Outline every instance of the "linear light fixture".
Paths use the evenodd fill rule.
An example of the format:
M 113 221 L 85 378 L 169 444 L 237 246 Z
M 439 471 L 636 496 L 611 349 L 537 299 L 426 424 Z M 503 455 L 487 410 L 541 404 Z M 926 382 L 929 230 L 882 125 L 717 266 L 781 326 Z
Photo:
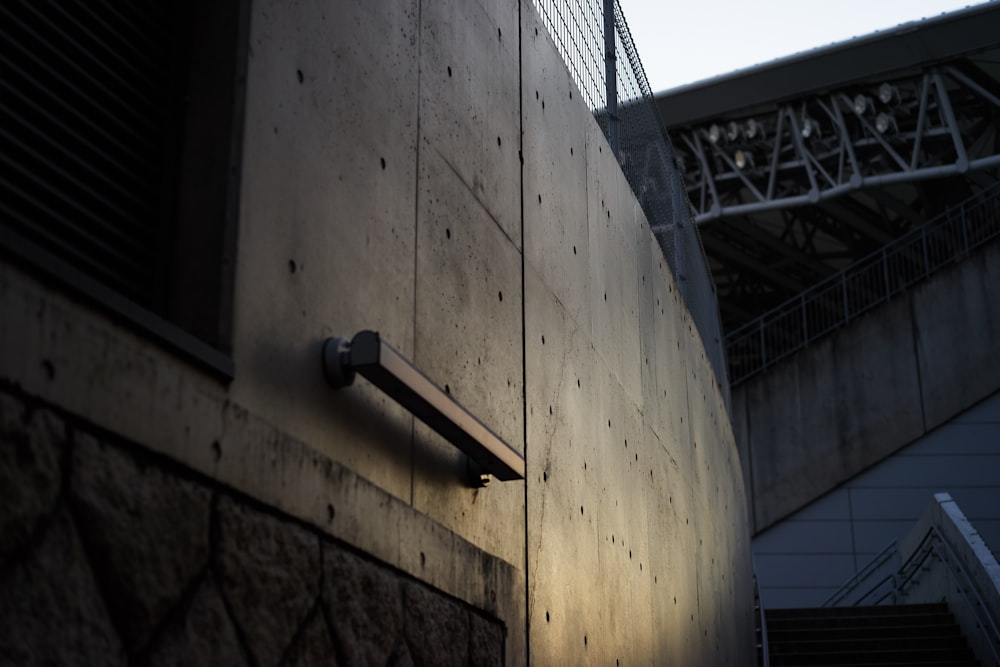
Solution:
M 328 383 L 337 389 L 352 384 L 356 373 L 363 376 L 443 437 L 468 455 L 480 469 L 475 476 L 479 486 L 489 480 L 483 476 L 489 474 L 502 481 L 520 480 L 525 478 L 525 460 L 519 453 L 433 382 L 375 332 L 366 330 L 358 333 L 349 341 L 344 338 L 328 338 L 324 343 L 322 355 L 323 370 Z

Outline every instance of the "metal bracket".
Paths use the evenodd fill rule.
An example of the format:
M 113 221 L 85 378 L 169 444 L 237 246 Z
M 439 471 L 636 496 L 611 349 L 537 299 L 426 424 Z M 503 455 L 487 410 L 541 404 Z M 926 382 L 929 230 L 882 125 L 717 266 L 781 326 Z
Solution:
M 336 389 L 351 385 L 357 373 L 363 376 L 447 440 L 468 455 L 470 485 L 478 487 L 487 486 L 490 474 L 503 482 L 525 478 L 525 462 L 523 457 L 507 443 L 416 368 L 396 350 L 382 340 L 376 331 L 360 331 L 349 342 L 344 338 L 328 338 L 323 345 L 322 354 L 323 373 L 328 383 Z

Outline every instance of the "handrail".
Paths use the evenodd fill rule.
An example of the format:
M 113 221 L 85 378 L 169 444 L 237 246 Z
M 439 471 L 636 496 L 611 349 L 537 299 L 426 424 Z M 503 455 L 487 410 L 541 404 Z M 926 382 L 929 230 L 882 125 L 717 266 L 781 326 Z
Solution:
M 927 560 L 933 556 L 947 568 L 946 573 L 962 581 L 956 587 L 960 597 L 972 613 L 996 664 L 1000 664 L 1000 626 L 970 573 L 956 553 L 956 548 L 935 523 L 931 522 L 922 536 L 902 563 L 889 576 L 884 576 L 853 599 L 851 606 L 860 604 L 879 591 L 886 582 L 891 582 L 891 589 L 873 602 L 876 606 L 882 604 L 891 597 L 890 605 L 906 598 L 908 591 L 917 584 L 917 574 L 924 570 Z M 881 551 L 860 571 L 849 579 L 832 595 L 824 602 L 822 606 L 843 606 L 845 600 L 879 572 L 881 568 L 891 556 L 900 554 L 900 546 L 894 542 Z M 937 494 L 934 502 L 952 501 L 947 494 Z
M 766 616 L 763 603 L 760 593 L 755 563 L 754 565 L 753 584 L 754 598 L 757 614 L 757 622 L 760 635 L 760 642 L 759 667 L 770 667 L 769 644 Z
M 734 386 L 767 369 L 779 361 L 838 329 L 921 281 L 1000 235 L 1000 184 L 995 184 L 982 192 L 949 208 L 929 221 L 740 327 L 726 336 L 726 347 L 731 381 Z
M 881 566 L 893 556 L 899 556 L 899 550 L 896 543 L 892 542 L 883 549 L 870 560 L 868 564 L 843 583 L 834 593 L 823 602 L 821 606 L 838 606 L 845 597 L 878 571 Z M 885 582 L 886 577 L 878 582 L 858 599 L 864 599 Z
M 987 643 L 992 653 L 995 663 L 1000 665 L 1000 630 L 979 590 L 972 578 L 950 544 L 936 526 L 932 526 L 931 530 L 934 534 L 937 543 L 943 547 L 949 560 L 948 564 L 953 572 L 961 574 L 966 586 L 958 588 L 962 598 L 973 612 L 979 624 L 990 639 Z M 933 552 L 940 557 L 936 548 L 932 548 Z M 973 593 L 975 600 L 970 597 L 969 591 Z

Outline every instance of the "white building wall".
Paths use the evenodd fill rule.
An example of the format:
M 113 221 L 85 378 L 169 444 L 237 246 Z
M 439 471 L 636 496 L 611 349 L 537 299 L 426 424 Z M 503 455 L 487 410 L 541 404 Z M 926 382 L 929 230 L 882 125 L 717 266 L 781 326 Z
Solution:
M 889 544 L 905 536 L 936 492 L 949 492 L 995 554 L 1000 550 L 1000 392 L 996 393 L 869 469 L 754 538 L 753 548 L 758 578 L 764 605 L 772 608 L 817 606 Z

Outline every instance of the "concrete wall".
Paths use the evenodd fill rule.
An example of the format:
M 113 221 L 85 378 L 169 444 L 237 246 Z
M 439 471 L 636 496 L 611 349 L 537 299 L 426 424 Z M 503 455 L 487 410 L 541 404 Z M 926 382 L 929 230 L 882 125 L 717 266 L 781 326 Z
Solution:
M 760 532 L 941 425 L 965 409 L 1000 389 L 1000 357 L 996 341 L 1000 339 L 1000 302 L 994 288 L 1000 278 L 1000 245 L 994 243 L 829 337 L 733 390 L 734 427 L 751 492 L 755 532 Z
M 211 503 L 210 526 L 226 525 L 220 512 L 235 498 L 314 544 L 305 561 L 341 551 L 361 557 L 348 579 L 390 581 L 390 608 L 418 596 L 437 620 L 424 628 L 404 619 L 371 641 L 381 656 L 405 650 L 418 664 L 470 661 L 482 649 L 507 664 L 749 664 L 753 632 L 748 519 L 735 439 L 705 351 L 642 212 L 529 2 L 281 2 L 252 2 L 233 331 L 234 380 L 228 384 L 42 280 L 21 264 L 0 263 L 0 375 L 22 432 L 36 410 L 47 411 L 122 450 L 131 464 L 190 480 Z M 325 386 L 318 360 L 323 339 L 373 328 L 526 457 L 528 479 L 474 490 L 464 486 L 465 457 L 362 379 L 341 392 Z M 258 649 L 252 643 L 254 628 L 230 602 L 244 593 L 211 597 L 215 623 L 235 628 L 234 652 L 259 664 L 294 664 L 302 614 Z M 6 556 L 0 580 L 25 587 L 23 569 L 53 551 L 37 545 L 75 533 L 57 518 L 68 506 L 61 500 L 3 524 L 36 537 Z M 188 659 L 214 649 L 190 640 L 202 608 L 175 597 L 155 612 L 155 627 L 174 627 Z M 346 652 L 334 609 L 352 609 L 352 593 L 310 585 L 301 598 L 329 611 L 314 633 Z M 170 633 L 136 644 L 122 628 L 118 593 L 102 591 L 112 629 L 130 659 L 157 648 Z M 44 594 L 0 615 L 46 624 Z M 17 498 L 31 485 L 12 454 L 1 459 Z M 255 555 L 272 547 L 253 532 L 238 545 Z M 139 509 L 142 498 L 129 487 L 117 502 Z M 75 528 L 84 544 L 93 538 L 74 513 Z M 438 653 L 420 657 L 419 635 Z M 139 551 L 129 555 L 140 573 L 147 557 Z M 8 454 L 23 436 L 5 435 Z M 74 466 L 53 473 L 73 480 Z M 68 451 L 84 451 L 74 435 Z M 495 627 L 504 634 L 497 656 Z

